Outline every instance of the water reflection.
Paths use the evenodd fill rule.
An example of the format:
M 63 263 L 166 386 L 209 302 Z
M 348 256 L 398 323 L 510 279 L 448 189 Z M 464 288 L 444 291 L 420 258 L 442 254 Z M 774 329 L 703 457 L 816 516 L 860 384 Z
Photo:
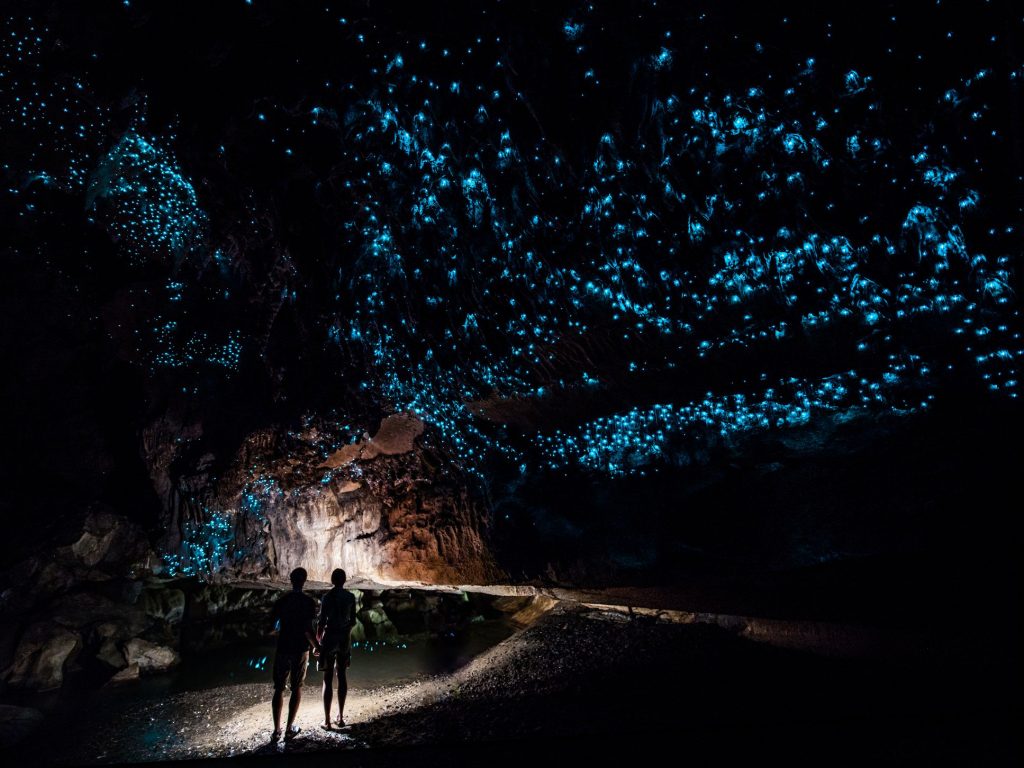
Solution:
M 512 634 L 513 628 L 501 619 L 472 623 L 461 629 L 448 631 L 436 636 L 387 640 L 367 640 L 352 642 L 352 664 L 348 672 L 349 686 L 357 688 L 368 688 L 411 681 L 433 675 L 451 672 L 467 663 L 473 658 Z M 226 685 L 269 682 L 269 670 L 273 663 L 274 639 L 242 640 L 223 647 L 185 654 L 179 667 L 163 679 L 170 692 L 201 690 Z M 306 681 L 306 686 L 319 686 L 323 675 L 316 671 L 315 661 L 311 659 Z

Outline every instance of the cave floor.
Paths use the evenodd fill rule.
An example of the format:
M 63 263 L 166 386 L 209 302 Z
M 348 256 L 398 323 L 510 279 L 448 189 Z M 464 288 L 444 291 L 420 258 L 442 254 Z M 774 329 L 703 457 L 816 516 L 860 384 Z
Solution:
M 559 603 L 529 626 L 452 672 L 404 684 L 350 691 L 345 733 L 320 730 L 319 673 L 309 671 L 298 721 L 304 732 L 289 745 L 270 746 L 269 684 L 231 685 L 123 703 L 121 710 L 86 710 L 55 739 L 35 739 L 21 750 L 32 763 L 89 764 L 235 757 L 232 763 L 267 764 L 263 756 L 288 755 L 293 764 L 407 764 L 412 756 L 418 765 L 501 763 L 557 761 L 595 749 L 598 757 L 652 755 L 665 746 L 682 754 L 729 757 L 828 750 L 836 757 L 828 763 L 890 756 L 912 762 L 931 757 L 958 758 L 973 765 L 999 761 L 1016 752 L 1020 704 L 1006 705 L 1018 677 L 994 658 L 943 660 L 832 658 L 755 642 L 717 626 L 677 623 Z

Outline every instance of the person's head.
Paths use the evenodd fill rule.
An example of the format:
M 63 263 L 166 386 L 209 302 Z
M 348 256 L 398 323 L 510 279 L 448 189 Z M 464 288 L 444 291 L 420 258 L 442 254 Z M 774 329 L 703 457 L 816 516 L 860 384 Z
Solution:
M 344 586 L 347 578 L 346 572 L 342 568 L 337 568 L 332 572 L 331 581 L 333 585 L 340 588 Z
M 290 579 L 293 589 L 298 590 L 302 589 L 307 579 L 307 571 L 301 567 L 297 567 L 290 574 Z

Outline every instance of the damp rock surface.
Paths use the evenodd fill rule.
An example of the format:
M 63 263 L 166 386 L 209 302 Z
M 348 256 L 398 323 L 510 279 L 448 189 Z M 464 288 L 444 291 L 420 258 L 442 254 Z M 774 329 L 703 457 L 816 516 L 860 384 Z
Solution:
M 140 673 L 156 673 L 166 671 L 180 662 L 179 654 L 172 649 L 138 638 L 134 638 L 125 643 L 124 650 L 125 657 L 129 666 L 138 664 Z
M 29 628 L 21 640 L 15 655 L 15 660 L 9 672 L 8 681 L 11 686 L 18 688 L 27 688 L 42 691 L 58 688 L 63 684 L 66 665 L 81 647 L 81 638 L 77 633 L 47 624 L 36 624 Z

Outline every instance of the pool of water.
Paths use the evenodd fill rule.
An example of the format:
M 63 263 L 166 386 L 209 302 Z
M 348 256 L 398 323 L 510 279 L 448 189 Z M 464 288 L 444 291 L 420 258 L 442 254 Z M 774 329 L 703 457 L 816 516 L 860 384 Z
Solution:
M 351 666 L 348 671 L 349 687 L 366 688 L 412 681 L 433 675 L 452 672 L 512 634 L 514 629 L 504 621 L 498 619 L 474 623 L 442 636 L 412 640 L 402 639 L 392 642 L 366 642 L 353 644 Z M 199 690 L 226 685 L 269 682 L 275 649 L 274 640 L 270 639 L 238 643 L 212 650 L 184 655 L 181 666 L 164 678 L 163 683 L 170 691 Z M 312 657 L 307 674 L 306 685 L 320 685 L 322 677 Z

